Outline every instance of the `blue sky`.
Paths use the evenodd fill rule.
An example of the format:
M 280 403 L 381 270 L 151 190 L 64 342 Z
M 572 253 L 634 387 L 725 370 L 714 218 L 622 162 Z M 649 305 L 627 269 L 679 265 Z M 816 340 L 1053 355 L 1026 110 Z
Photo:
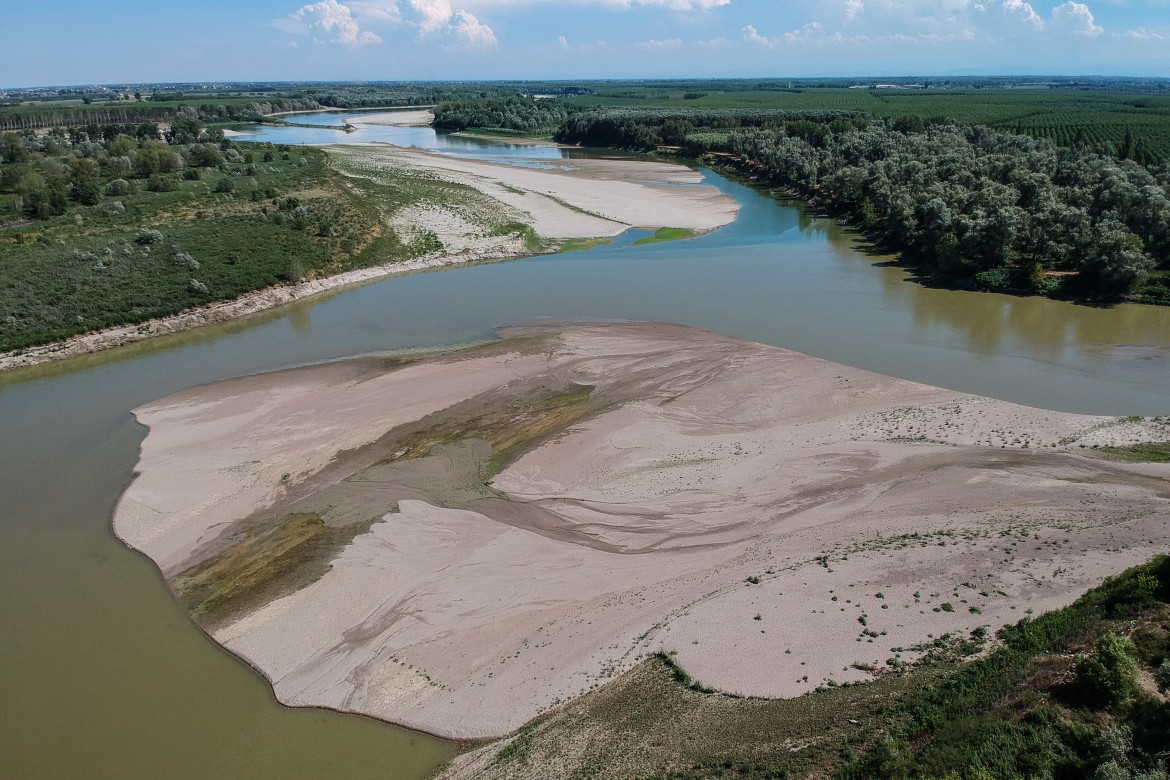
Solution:
M 180 4 L 125 0 L 98 0 L 88 3 L 41 0 L 10 3 L 0 35 L 0 87 L 135 81 L 484 79 L 511 78 L 766 76 L 1043 73 L 1170 76 L 1170 0 L 1030 0 L 553 0 L 325 0 L 313 2 L 203 0 Z

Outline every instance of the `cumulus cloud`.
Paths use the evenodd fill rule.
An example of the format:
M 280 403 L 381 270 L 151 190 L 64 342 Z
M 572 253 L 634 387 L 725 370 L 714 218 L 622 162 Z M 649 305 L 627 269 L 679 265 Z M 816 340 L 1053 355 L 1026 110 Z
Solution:
M 1087 5 L 1069 0 L 1063 4 L 1054 7 L 1052 11 L 1052 20 L 1055 27 L 1081 36 L 1092 37 L 1100 36 L 1104 31 L 1102 27 L 1096 25 L 1094 17 Z
M 745 41 L 751 44 L 767 48 L 771 48 L 775 46 L 775 41 L 760 34 L 756 27 L 748 25 L 742 28 L 742 33 Z
M 361 19 L 372 19 L 384 23 L 388 22 L 394 24 L 402 23 L 401 11 L 396 0 L 347 0 L 347 4 L 355 15 Z
M 329 40 L 356 48 L 371 44 L 379 44 L 383 42 L 379 36 L 367 30 L 361 30 L 359 24 L 352 18 L 350 7 L 332 0 L 324 0 L 302 7 L 290 17 L 277 23 L 279 28 L 288 32 L 311 33 L 315 30 L 320 30 L 326 33 Z
M 847 22 L 853 21 L 854 19 L 864 11 L 864 4 L 859 0 L 846 0 L 845 4 L 844 15 Z
M 498 40 L 492 28 L 482 22 L 471 12 L 461 9 L 453 9 L 450 0 L 409 0 L 411 8 L 421 17 L 416 21 L 420 38 L 427 39 L 436 36 L 442 36 L 452 41 L 443 47 L 447 50 L 483 51 L 498 48 Z
M 1009 15 L 1017 18 L 1036 29 L 1042 29 L 1044 25 L 1043 19 L 1039 15 L 1029 3 L 1022 0 L 1004 0 L 1002 7 Z
M 422 19 L 419 23 L 420 34 L 424 37 L 432 35 L 448 26 L 453 16 L 453 11 L 449 0 L 410 0 L 411 7 L 421 15 Z
M 479 51 L 498 48 L 498 42 L 493 30 L 488 26 L 483 24 L 472 14 L 463 10 L 455 11 L 455 22 L 452 29 L 457 39 L 457 43 L 447 48 L 459 48 Z

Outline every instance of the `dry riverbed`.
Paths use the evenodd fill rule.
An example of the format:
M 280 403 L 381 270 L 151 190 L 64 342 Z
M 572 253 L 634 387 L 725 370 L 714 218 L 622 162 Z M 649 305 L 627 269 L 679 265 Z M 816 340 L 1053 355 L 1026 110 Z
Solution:
M 1096 449 L 1170 440 L 1167 420 L 1091 417 L 1043 411 L 880 376 L 791 352 L 671 325 L 583 324 L 512 329 L 498 342 L 449 353 L 362 359 L 226 381 L 185 391 L 135 410 L 148 428 L 137 473 L 114 514 L 115 533 L 154 559 L 194 616 L 216 640 L 266 674 L 282 702 L 356 711 L 454 738 L 499 736 L 664 652 L 705 686 L 750 696 L 791 698 L 827 683 L 864 680 L 920 657 L 936 637 L 1000 625 L 1067 604 L 1107 576 L 1164 551 L 1170 540 L 1170 465 L 1105 461 Z

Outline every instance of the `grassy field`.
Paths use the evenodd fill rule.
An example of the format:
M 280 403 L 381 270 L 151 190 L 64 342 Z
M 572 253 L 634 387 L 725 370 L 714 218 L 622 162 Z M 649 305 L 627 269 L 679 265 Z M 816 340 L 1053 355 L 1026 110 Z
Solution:
M 877 117 L 898 119 L 916 116 L 925 120 L 943 116 L 963 124 L 984 125 L 1068 144 L 1079 138 L 1090 146 L 1108 143 L 1119 149 L 1128 133 L 1145 141 L 1147 151 L 1160 161 L 1170 159 L 1170 95 L 1055 89 L 889 90 L 818 88 L 789 91 L 718 91 L 685 93 L 624 87 L 565 99 L 575 105 L 774 109 L 833 109 L 863 111 Z

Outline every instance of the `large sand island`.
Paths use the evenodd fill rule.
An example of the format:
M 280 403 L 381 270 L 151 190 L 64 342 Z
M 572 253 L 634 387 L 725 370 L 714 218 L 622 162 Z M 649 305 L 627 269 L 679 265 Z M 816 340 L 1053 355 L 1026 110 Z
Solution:
M 1106 576 L 1163 552 L 1170 541 L 1170 465 L 1106 462 L 1093 448 L 1170 439 L 1170 420 L 1081 416 L 1038 410 L 867 373 L 785 350 L 660 324 L 576 324 L 511 328 L 500 341 L 453 352 L 361 359 L 238 379 L 190 389 L 135 410 L 148 429 L 137 472 L 115 513 L 114 529 L 125 542 L 151 556 L 209 634 L 268 676 L 282 702 L 360 712 L 442 735 L 467 738 L 499 735 L 611 679 L 654 652 L 666 652 L 707 687 L 756 696 L 793 697 L 827 682 L 862 680 L 929 637 L 999 625 L 1066 604 Z

